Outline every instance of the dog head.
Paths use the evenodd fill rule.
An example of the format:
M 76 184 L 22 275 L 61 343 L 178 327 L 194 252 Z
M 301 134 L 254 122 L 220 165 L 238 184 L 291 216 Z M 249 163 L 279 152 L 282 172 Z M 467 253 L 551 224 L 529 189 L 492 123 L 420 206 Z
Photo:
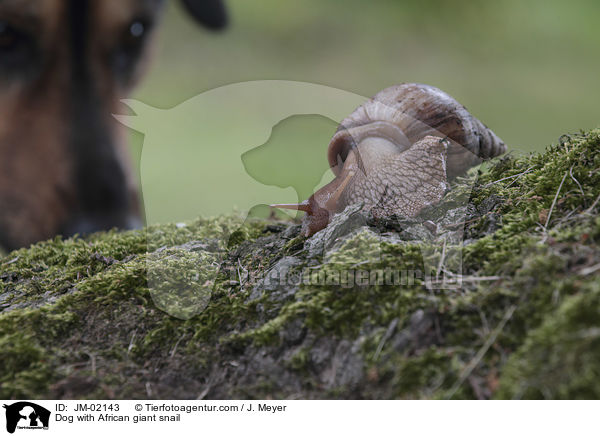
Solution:
M 111 114 L 117 112 L 120 99 L 126 97 L 143 73 L 156 26 L 160 18 L 164 0 L 0 0 L 0 245 L 11 249 L 60 234 L 67 236 L 115 227 L 130 228 L 140 223 L 137 188 L 133 179 L 122 134 Z M 221 0 L 182 0 L 188 12 L 208 28 L 219 29 L 225 25 L 226 17 Z

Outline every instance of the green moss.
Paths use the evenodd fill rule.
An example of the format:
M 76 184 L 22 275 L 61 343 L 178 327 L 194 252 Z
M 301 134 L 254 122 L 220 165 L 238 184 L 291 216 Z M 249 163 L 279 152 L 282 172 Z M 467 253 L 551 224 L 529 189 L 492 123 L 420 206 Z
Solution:
M 306 348 L 302 348 L 293 353 L 292 356 L 287 360 L 287 364 L 292 370 L 300 372 L 301 371 L 306 371 L 307 367 L 310 363 L 310 350 Z
M 46 350 L 38 344 L 36 340 L 31 336 L 21 332 L 15 332 L 15 333 L 4 335 L 0 338 L 0 370 L 2 374 L 0 377 L 0 384 L 3 393 L 3 397 L 12 397 L 18 395 L 33 397 L 39 392 L 40 387 L 44 387 L 44 377 L 50 373 L 48 366 L 43 362 Z
M 497 393 L 497 398 L 562 399 L 596 399 L 600 397 L 600 386 L 598 382 L 600 372 L 600 284 L 596 281 L 578 285 L 578 295 L 568 296 L 552 316 L 545 319 L 540 326 L 528 332 L 522 346 L 510 358 L 503 371 L 500 387 Z
M 407 398 L 598 398 L 600 391 L 598 344 L 600 270 L 594 267 L 600 257 L 600 130 L 594 130 L 547 149 L 546 153 L 500 159 L 482 172 L 474 186 L 470 178 L 459 178 L 443 204 L 430 212 L 438 220 L 470 196 L 465 218 L 465 246 L 450 242 L 444 255 L 461 248 L 462 256 L 446 264 L 454 270 L 462 259 L 462 285 L 460 289 L 428 289 L 422 277 L 408 274 L 392 284 L 385 284 L 385 271 L 435 271 L 441 258 L 438 239 L 427 242 L 401 240 L 401 228 L 380 234 L 364 228 L 343 238 L 321 258 L 310 257 L 308 247 L 292 226 L 230 217 L 151 227 L 143 231 L 99 233 L 86 238 L 56 239 L 5 255 L 0 261 L 0 396 L 8 398 L 136 398 L 147 397 L 194 398 L 207 389 L 206 397 Z M 298 283 L 266 287 L 261 280 L 286 256 L 296 259 L 289 272 L 300 279 Z

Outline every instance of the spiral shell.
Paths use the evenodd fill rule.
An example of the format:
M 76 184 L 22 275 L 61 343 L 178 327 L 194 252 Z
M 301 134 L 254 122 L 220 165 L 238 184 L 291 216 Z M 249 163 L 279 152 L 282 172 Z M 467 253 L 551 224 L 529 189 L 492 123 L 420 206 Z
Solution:
M 302 234 L 309 236 L 326 227 L 332 216 L 351 204 L 362 203 L 364 210 L 369 210 L 378 216 L 399 216 L 414 218 L 426 208 L 440 202 L 449 187 L 447 181 L 461 174 L 484 159 L 495 157 L 507 151 L 504 142 L 449 95 L 432 86 L 410 83 L 384 89 L 358 108 L 340 124 L 328 147 L 328 160 L 336 178 L 300 204 L 273 205 L 277 207 L 301 210 L 307 214 L 303 222 Z
M 338 175 L 349 151 L 366 137 L 377 136 L 387 139 L 396 144 L 400 151 L 404 151 L 426 136 L 434 136 L 449 139 L 450 144 L 447 154 L 447 173 L 449 178 L 456 177 L 483 160 L 503 154 L 506 150 L 506 146 L 500 138 L 453 98 L 439 89 L 428 85 L 412 83 L 407 83 L 385 88 L 358 108 L 341 123 L 328 148 L 328 161 L 334 173 Z

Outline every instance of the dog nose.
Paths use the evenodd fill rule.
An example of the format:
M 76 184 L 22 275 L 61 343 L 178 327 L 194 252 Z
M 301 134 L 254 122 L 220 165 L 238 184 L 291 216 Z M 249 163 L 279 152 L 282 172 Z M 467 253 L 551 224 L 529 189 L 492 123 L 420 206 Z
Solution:
M 103 215 L 93 214 L 85 214 L 71 219 L 64 227 L 63 231 L 61 232 L 64 237 L 69 237 L 76 234 L 85 235 L 100 231 L 109 230 L 115 228 L 125 230 L 140 229 L 143 223 L 139 217 L 131 214 L 125 215 L 115 215 L 107 214 Z

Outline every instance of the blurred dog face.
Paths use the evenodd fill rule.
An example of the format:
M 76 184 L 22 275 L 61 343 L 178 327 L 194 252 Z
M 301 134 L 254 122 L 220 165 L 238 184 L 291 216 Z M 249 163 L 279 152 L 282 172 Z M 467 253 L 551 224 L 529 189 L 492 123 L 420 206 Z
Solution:
M 118 101 L 127 95 L 143 72 L 149 46 L 163 7 L 164 0 L 0 0 L 0 245 L 12 249 L 59 234 L 85 233 L 114 227 L 129 228 L 140 224 L 137 189 L 133 179 L 123 138 L 111 114 L 117 112 Z M 218 28 L 225 24 L 223 6 L 216 0 L 183 0 L 188 11 L 207 27 Z

